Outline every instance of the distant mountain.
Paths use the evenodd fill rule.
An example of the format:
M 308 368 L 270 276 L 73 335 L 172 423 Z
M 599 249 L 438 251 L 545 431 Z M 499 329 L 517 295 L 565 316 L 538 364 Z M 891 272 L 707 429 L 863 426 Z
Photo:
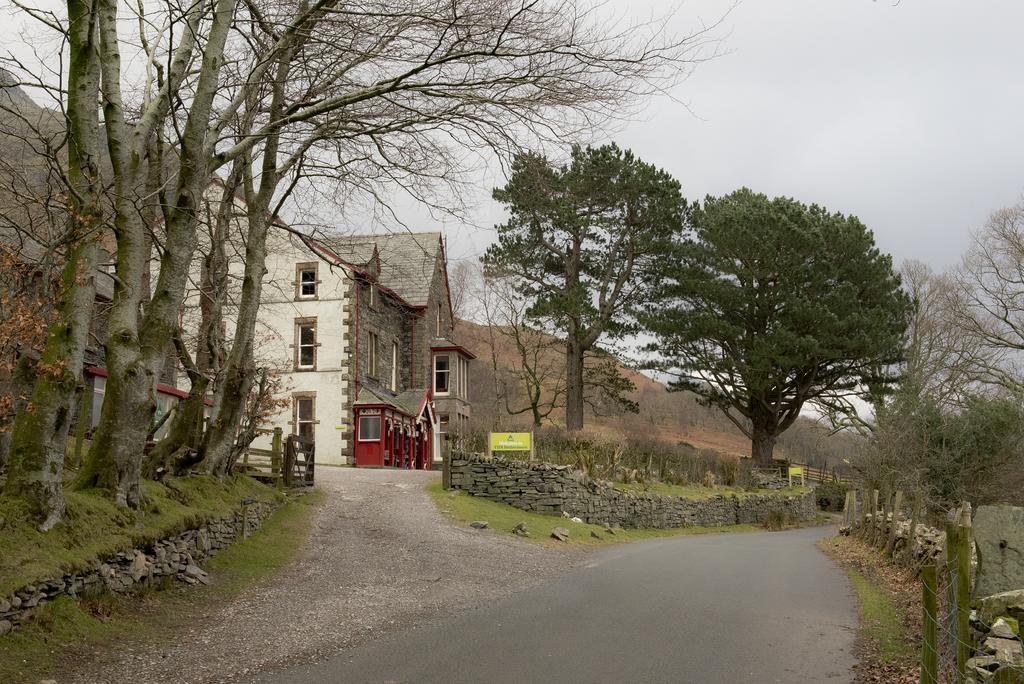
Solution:
M 637 414 L 614 411 L 597 415 L 589 409 L 585 421 L 587 434 L 611 440 L 637 438 L 673 444 L 685 443 L 697 448 L 735 456 L 749 456 L 750 442 L 735 425 L 718 410 L 701 406 L 691 392 L 669 392 L 665 384 L 620 363 L 620 371 L 633 382 L 636 388 L 630 398 L 640 406 Z M 460 321 L 456 328 L 456 338 L 478 357 L 472 368 L 471 396 L 475 421 L 481 427 L 493 425 L 495 417 L 501 414 L 502 426 L 529 428 L 530 420 L 527 415 L 508 416 L 503 405 L 495 401 L 495 377 L 505 381 L 511 393 L 513 406 L 522 405 L 526 394 L 512 383 L 510 370 L 517 361 L 516 347 L 503 335 L 492 334 L 488 327 L 467 321 Z M 781 437 L 776 456 L 784 455 L 801 462 L 832 463 L 852 455 L 858 448 L 857 439 L 849 436 L 830 436 L 825 428 L 810 419 L 802 419 Z M 556 340 L 552 339 L 552 346 L 546 350 L 544 361 L 553 367 L 562 362 L 562 351 Z M 556 410 L 552 415 L 554 424 L 563 424 L 564 410 Z M 492 338 L 495 352 L 492 356 Z

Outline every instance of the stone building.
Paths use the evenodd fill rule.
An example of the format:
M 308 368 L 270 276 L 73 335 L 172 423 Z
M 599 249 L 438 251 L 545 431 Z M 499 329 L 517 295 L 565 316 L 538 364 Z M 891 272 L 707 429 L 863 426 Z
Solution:
M 440 445 L 445 433 L 465 425 L 469 418 L 468 390 L 471 354 L 453 340 L 453 321 L 443 237 L 437 232 L 309 238 L 284 230 L 271 231 L 263 298 L 260 312 L 259 355 L 279 368 L 289 395 L 289 408 L 275 418 L 271 426 L 314 439 L 318 462 L 405 468 L 430 468 L 440 457 Z

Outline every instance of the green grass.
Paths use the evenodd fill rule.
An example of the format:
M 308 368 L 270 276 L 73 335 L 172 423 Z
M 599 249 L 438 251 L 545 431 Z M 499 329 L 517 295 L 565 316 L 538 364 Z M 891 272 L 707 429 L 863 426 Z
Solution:
M 40 533 L 30 521 L 26 505 L 18 499 L 0 498 L 0 596 L 4 596 L 23 586 L 83 568 L 95 559 L 137 546 L 143 546 L 156 540 L 196 526 L 208 519 L 226 516 L 238 508 L 242 499 L 248 497 L 270 500 L 278 495 L 275 490 L 246 477 L 235 477 L 225 480 L 196 475 L 172 480 L 165 484 L 148 481 L 142 483 L 145 504 L 140 511 L 121 510 L 100 490 L 66 491 L 67 512 L 65 519 L 48 532 Z
M 722 486 L 707 487 L 696 485 L 677 485 L 658 482 L 645 484 L 631 483 L 614 483 L 613 487 L 620 490 L 637 493 L 644 493 L 665 496 L 677 496 L 691 499 L 704 500 L 712 498 L 718 495 L 742 497 L 763 494 L 778 494 L 790 496 L 803 494 L 812 491 L 807 487 L 792 487 L 779 490 L 746 490 L 738 487 Z
M 616 543 L 671 536 L 700 534 L 760 531 L 764 528 L 751 525 L 735 525 L 715 528 L 693 527 L 662 529 L 616 529 L 614 535 L 606 534 L 603 526 L 585 523 L 576 523 L 559 515 L 548 515 L 523 511 L 512 506 L 478 497 L 456 490 L 445 491 L 439 482 L 427 486 L 427 492 L 446 516 L 461 524 L 467 524 L 478 520 L 487 521 L 490 527 L 500 532 L 511 535 L 511 529 L 521 522 L 525 523 L 531 535 L 528 539 L 540 543 L 563 544 L 549 537 L 552 529 L 558 525 L 570 531 L 569 544 L 597 544 Z M 594 538 L 590 532 L 598 533 L 600 539 Z
M 889 568 L 888 563 L 875 548 L 861 546 L 849 537 L 835 536 L 820 540 L 817 545 L 846 572 L 858 597 L 859 627 L 860 636 L 872 644 L 867 661 L 885 663 L 914 663 L 918 656 L 917 628 L 910 627 L 913 618 L 906 613 L 907 607 L 899 602 L 892 589 L 886 586 L 881 576 L 874 576 Z
M 877 643 L 879 655 L 885 663 L 914 656 L 915 648 L 905 638 L 905 631 L 897 609 L 887 593 L 874 585 L 857 570 L 847 569 L 850 580 L 858 596 L 861 625 L 869 637 Z
M 168 635 L 186 633 L 190 611 L 196 607 L 230 599 L 255 582 L 284 568 L 299 552 L 307 540 L 313 513 L 323 498 L 323 492 L 315 491 L 307 495 L 292 497 L 248 539 L 221 550 L 205 565 L 214 583 L 209 586 L 177 587 L 171 591 L 159 591 L 155 588 L 144 589 L 131 596 L 105 595 L 76 601 L 63 597 L 36 610 L 32 620 L 0 640 L 0 682 L 26 682 L 49 678 L 60 672 L 64 660 L 90 656 L 94 651 L 118 647 L 128 640 L 141 641 L 166 639 Z

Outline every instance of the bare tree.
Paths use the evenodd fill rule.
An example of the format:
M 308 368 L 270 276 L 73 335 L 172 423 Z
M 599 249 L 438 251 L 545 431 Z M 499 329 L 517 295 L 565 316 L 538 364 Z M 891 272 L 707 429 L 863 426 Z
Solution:
M 601 21 L 600 10 L 569 3 L 503 0 L 405 0 L 397 5 L 383 2 L 198 0 L 183 6 L 168 1 L 122 7 L 117 0 L 68 1 L 70 21 L 18 5 L 53 31 L 72 37 L 68 74 L 66 93 L 69 137 L 92 165 L 92 175 L 80 174 L 98 188 L 100 125 L 97 103 L 102 92 L 103 120 L 117 251 L 113 304 L 105 346 L 109 375 L 103 411 L 79 485 L 107 488 L 120 506 L 138 506 L 142 449 L 153 422 L 156 382 L 178 328 L 178 317 L 190 274 L 204 190 L 212 174 L 240 162 L 248 210 L 246 269 L 234 340 L 215 399 L 218 430 L 202 446 L 217 471 L 239 423 L 252 378 L 251 331 L 258 308 L 267 226 L 274 220 L 294 183 L 352 185 L 376 195 L 395 184 L 420 197 L 435 183 L 459 184 L 466 146 L 515 151 L 521 141 L 554 140 L 579 133 L 612 116 L 621 116 L 643 96 L 677 81 L 697 59 L 708 40 L 708 28 L 679 40 L 665 39 L 657 22 L 614 29 Z M 16 421 L 12 451 L 27 454 L 37 444 L 53 445 L 63 413 L 50 411 L 56 418 L 41 422 L 23 412 Z M 69 378 L 77 378 L 84 334 L 49 342 L 43 358 L 68 359 Z M 58 304 L 64 320 L 87 323 L 91 300 L 85 287 L 68 288 Z M 99 245 L 92 234 L 69 254 L 69 273 L 91 276 Z M 73 383 L 37 383 L 38 406 L 69 407 Z M 141 86 L 129 91 L 122 65 L 140 57 L 145 71 Z M 126 13 L 140 27 L 133 45 L 117 34 Z M 149 279 L 151 249 L 156 251 L 155 278 Z M 74 100 L 92 87 L 97 97 Z M 90 212 L 72 212 L 80 223 Z
M 1024 347 L 1024 200 L 1016 205 L 993 213 L 984 228 L 972 236 L 972 243 L 953 276 L 954 285 L 948 298 L 953 321 L 966 338 L 966 344 L 973 352 L 970 365 L 977 381 L 1000 391 L 1020 394 L 1024 389 L 1024 369 L 1021 364 Z

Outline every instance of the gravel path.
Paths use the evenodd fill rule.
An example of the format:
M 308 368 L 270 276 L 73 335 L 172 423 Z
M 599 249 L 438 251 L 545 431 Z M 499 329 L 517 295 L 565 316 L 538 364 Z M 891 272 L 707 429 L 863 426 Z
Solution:
M 60 682 L 214 682 L 231 681 L 291 664 L 313 662 L 425 620 L 474 607 L 528 587 L 565 570 L 583 558 L 581 553 L 542 547 L 492 532 L 455 527 L 438 513 L 423 488 L 440 476 L 435 472 L 322 468 L 317 472 L 318 484 L 328 496 L 316 515 L 311 537 L 301 557 L 282 573 L 248 589 L 228 604 L 204 609 L 182 620 L 182 630 L 158 643 L 129 644 L 115 653 L 82 664 L 83 671 L 67 674 Z

